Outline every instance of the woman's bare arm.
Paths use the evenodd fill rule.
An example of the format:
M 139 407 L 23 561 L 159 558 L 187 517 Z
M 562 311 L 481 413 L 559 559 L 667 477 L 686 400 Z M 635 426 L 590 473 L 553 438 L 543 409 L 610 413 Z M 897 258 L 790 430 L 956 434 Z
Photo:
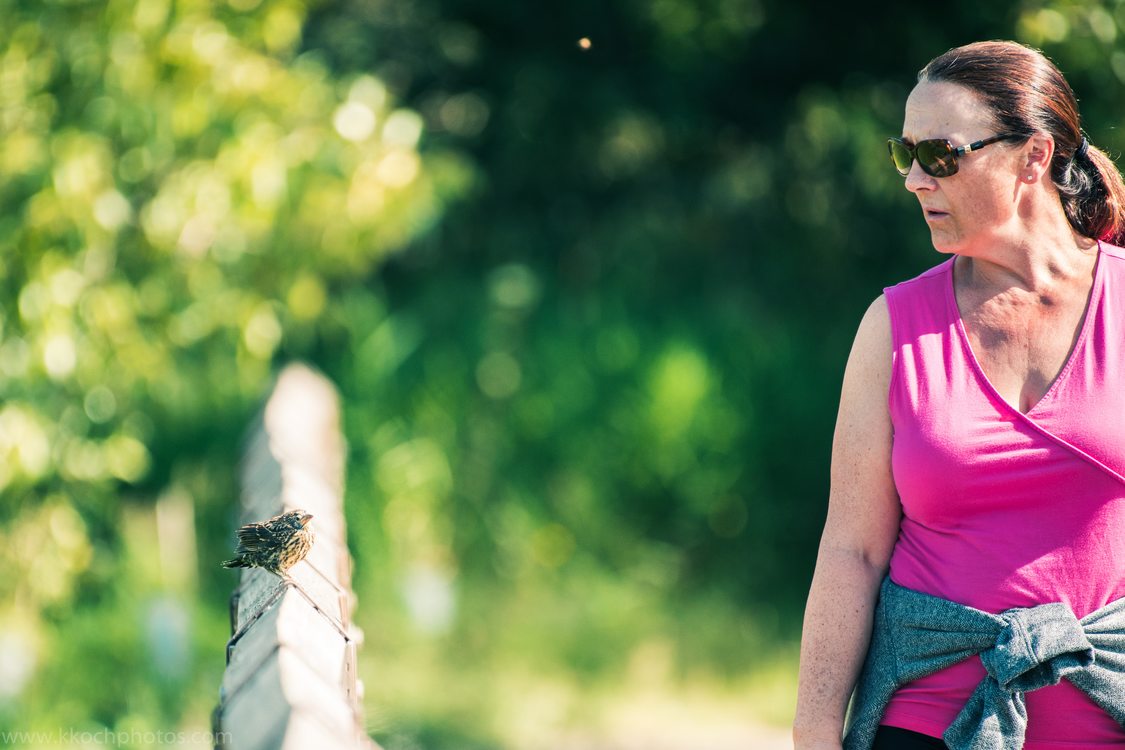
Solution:
M 873 301 L 860 324 L 846 368 L 833 443 L 828 511 L 804 616 L 796 712 L 793 727 L 794 746 L 799 750 L 839 748 L 848 701 L 860 671 L 870 639 L 875 601 L 896 540 L 901 519 L 901 507 L 891 473 L 892 430 L 887 404 L 891 367 L 892 346 L 889 313 L 883 296 Z

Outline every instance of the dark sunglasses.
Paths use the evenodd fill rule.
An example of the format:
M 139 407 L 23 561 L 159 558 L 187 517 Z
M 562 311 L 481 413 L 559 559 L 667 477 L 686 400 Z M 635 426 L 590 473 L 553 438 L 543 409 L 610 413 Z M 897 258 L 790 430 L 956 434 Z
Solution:
M 985 146 L 998 141 L 1025 138 L 1015 132 L 991 137 L 958 147 L 953 147 L 949 141 L 944 139 L 930 139 L 921 141 L 913 145 L 901 138 L 891 138 L 887 141 L 892 162 L 899 173 L 905 177 L 909 172 L 915 158 L 925 173 L 936 178 L 946 177 L 956 174 L 959 168 L 958 157 L 980 149 Z

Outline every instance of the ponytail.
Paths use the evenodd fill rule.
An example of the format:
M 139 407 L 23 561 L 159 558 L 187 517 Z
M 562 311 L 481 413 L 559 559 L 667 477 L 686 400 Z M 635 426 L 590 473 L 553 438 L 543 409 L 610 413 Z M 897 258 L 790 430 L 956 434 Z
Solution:
M 1068 219 L 1074 229 L 1084 236 L 1103 240 L 1116 245 L 1125 244 L 1125 182 L 1114 162 L 1106 153 L 1092 146 L 1088 146 L 1084 155 L 1076 152 L 1055 180 Z

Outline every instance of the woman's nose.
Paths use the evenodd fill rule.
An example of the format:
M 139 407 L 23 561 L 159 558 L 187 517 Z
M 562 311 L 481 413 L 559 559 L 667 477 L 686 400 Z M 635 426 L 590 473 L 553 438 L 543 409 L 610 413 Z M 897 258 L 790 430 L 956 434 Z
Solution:
M 909 171 L 905 178 L 905 186 L 908 191 L 914 193 L 920 190 L 934 189 L 936 186 L 936 179 L 923 171 L 917 160 L 913 160 Z

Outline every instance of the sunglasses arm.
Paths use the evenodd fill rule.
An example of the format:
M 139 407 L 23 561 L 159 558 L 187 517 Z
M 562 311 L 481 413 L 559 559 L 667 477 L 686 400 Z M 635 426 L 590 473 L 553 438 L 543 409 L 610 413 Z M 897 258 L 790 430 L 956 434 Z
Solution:
M 981 140 L 955 148 L 952 152 L 958 156 L 971 153 L 975 150 L 979 149 L 991 141 L 985 140 Z
M 970 153 L 992 143 L 1004 140 L 1021 137 L 1015 134 L 1003 134 L 981 140 L 962 146 L 953 149 L 953 153 L 958 156 Z

